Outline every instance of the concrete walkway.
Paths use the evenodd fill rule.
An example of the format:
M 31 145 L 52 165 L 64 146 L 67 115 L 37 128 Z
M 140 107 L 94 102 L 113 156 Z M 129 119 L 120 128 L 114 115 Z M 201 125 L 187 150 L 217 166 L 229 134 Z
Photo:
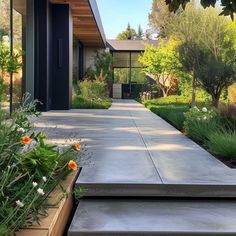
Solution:
M 84 166 L 76 184 L 87 189 L 86 195 L 89 196 L 138 196 L 177 196 L 210 197 L 227 197 L 236 196 L 236 171 L 229 168 L 216 159 L 203 149 L 169 124 L 162 119 L 151 112 L 140 104 L 132 100 L 115 100 L 112 106 L 109 110 L 74 110 L 63 112 L 46 112 L 36 125 L 39 127 L 47 127 L 47 131 L 50 135 L 52 142 L 63 143 L 65 138 L 81 138 L 88 148 L 93 154 L 88 166 Z
M 51 142 L 61 144 L 72 143 L 80 137 L 92 153 L 92 158 L 85 162 L 76 184 L 86 190 L 84 198 L 80 202 L 68 232 L 68 236 L 181 236 L 217 236 L 236 235 L 236 201 L 224 197 L 236 197 L 236 171 L 229 168 L 220 162 L 203 149 L 159 117 L 152 113 L 137 102 L 130 100 L 115 100 L 110 110 L 74 110 L 62 112 L 46 112 L 35 124 L 38 128 L 43 129 L 48 133 Z

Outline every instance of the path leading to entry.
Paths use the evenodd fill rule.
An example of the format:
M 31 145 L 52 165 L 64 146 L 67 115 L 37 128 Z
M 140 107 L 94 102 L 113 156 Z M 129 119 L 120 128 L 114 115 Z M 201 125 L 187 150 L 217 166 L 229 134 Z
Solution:
M 229 168 L 215 158 L 162 119 L 149 111 L 142 105 L 132 100 L 115 100 L 110 110 L 79 110 L 47 112 L 35 123 L 37 127 L 45 129 L 49 135 L 51 142 L 63 144 L 67 138 L 76 139 L 81 138 L 92 154 L 91 160 L 85 162 L 75 186 L 86 188 L 85 197 L 80 201 L 68 233 L 69 236 L 127 236 L 146 235 L 150 236 L 217 235 L 236 235 L 236 201 L 227 197 L 236 197 L 236 171 Z
M 165 121 L 151 112 L 142 105 L 132 100 L 114 100 L 112 107 L 108 110 L 74 110 L 62 112 L 47 112 L 36 125 L 40 127 L 46 126 L 53 142 L 63 142 L 66 137 L 81 138 L 92 153 L 92 157 L 88 165 L 84 166 L 80 175 L 77 181 L 77 185 L 87 188 L 86 196 L 138 196 L 178 196 L 211 197 L 225 197 L 236 196 L 236 172 L 223 164 L 198 145 L 192 141 Z

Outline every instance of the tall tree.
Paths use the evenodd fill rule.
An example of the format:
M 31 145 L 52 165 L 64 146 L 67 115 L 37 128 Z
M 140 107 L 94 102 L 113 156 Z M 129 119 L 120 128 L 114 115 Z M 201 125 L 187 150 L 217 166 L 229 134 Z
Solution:
M 130 23 L 128 23 L 126 30 L 125 30 L 118 34 L 117 39 L 122 40 L 133 40 L 135 39 L 137 34 L 135 30 L 136 29 L 131 28 Z
M 234 27 L 228 27 L 229 23 L 229 20 L 223 17 L 219 17 L 215 9 L 208 10 L 204 10 L 194 7 L 194 5 L 188 5 L 186 10 L 180 14 L 176 20 L 172 25 L 172 33 L 176 39 L 181 41 L 179 48 L 179 58 L 184 70 L 193 75 L 193 87 L 192 106 L 194 104 L 196 85 L 198 81 L 202 86 L 212 97 L 212 103 L 214 106 L 218 106 L 220 96 L 223 89 L 227 88 L 234 80 L 235 61 L 236 56 L 235 37 L 229 37 L 229 35 L 233 35 L 234 31 Z
M 175 14 L 169 11 L 168 7 L 165 2 L 165 0 L 153 0 L 151 13 L 149 15 L 149 23 L 151 27 L 153 32 L 157 32 L 159 37 L 165 38 L 167 35 L 167 28 L 168 24 L 174 20 L 175 16 Z
M 144 36 L 143 29 L 142 31 L 141 25 L 139 25 L 138 30 L 136 36 L 136 40 L 142 40 Z

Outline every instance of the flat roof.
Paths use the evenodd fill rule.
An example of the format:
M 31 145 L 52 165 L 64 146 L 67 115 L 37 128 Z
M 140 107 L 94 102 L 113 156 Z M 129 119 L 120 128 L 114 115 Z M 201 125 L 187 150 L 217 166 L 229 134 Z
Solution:
M 104 31 L 100 16 L 97 5 L 96 0 L 50 0 L 51 3 L 58 4 L 69 4 L 70 6 L 73 18 L 73 32 L 76 38 L 78 38 L 85 46 L 98 47 L 105 47 L 106 43 L 106 40 Z
M 147 43 L 153 45 L 153 46 L 157 46 L 158 42 L 158 40 L 107 40 L 107 44 L 106 45 L 110 50 L 111 51 L 143 51 L 145 50 L 145 46 Z

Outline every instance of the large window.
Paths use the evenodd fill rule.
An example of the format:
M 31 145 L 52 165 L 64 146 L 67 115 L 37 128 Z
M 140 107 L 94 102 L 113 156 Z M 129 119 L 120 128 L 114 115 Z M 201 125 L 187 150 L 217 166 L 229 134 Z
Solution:
M 142 68 L 131 68 L 131 83 L 142 84 L 148 83 L 147 82 L 147 77 L 145 73 L 143 72 Z
M 129 68 L 114 68 L 114 83 L 119 84 L 128 84 L 130 79 L 130 72 Z
M 141 92 L 147 83 L 147 77 L 145 73 L 144 73 L 142 69 L 143 69 L 142 65 L 140 64 L 138 60 L 140 53 L 141 52 L 129 52 L 115 51 L 117 52 L 113 52 L 113 67 L 114 83 L 117 84 L 123 84 L 122 89 L 122 98 L 134 98 L 138 97 L 140 92 Z
M 25 60 L 24 59 L 25 52 L 24 51 L 25 36 L 26 22 L 26 0 L 13 0 L 13 46 L 14 54 L 19 55 L 20 55 L 19 62 L 22 62 L 22 67 L 17 71 L 18 72 L 13 74 L 13 84 L 12 103 L 13 109 L 18 107 L 21 103 L 22 102 L 23 90 L 23 84 Z
M 1 28 L 0 35 L 1 59 L 0 78 L 2 86 L 0 84 L 1 107 L 7 111 L 9 111 L 11 106 L 12 110 L 17 107 L 21 104 L 23 91 L 24 64 L 24 55 L 23 51 L 25 38 L 26 8 L 26 0 L 12 0 L 12 9 L 11 9 L 10 4 L 10 0 L 5 0 L 1 2 L 1 7 L 0 22 Z M 11 45 L 12 47 L 12 54 L 17 62 L 14 66 L 10 66 L 9 61 L 9 57 L 11 53 Z M 9 68 L 17 68 L 11 75 L 9 72 Z M 11 15 L 11 10 L 12 10 L 12 22 L 10 15 Z M 12 23 L 12 35 L 11 32 L 11 21 Z
M 130 66 L 130 53 L 128 52 L 114 52 L 113 55 L 113 67 L 122 68 L 129 68 Z

